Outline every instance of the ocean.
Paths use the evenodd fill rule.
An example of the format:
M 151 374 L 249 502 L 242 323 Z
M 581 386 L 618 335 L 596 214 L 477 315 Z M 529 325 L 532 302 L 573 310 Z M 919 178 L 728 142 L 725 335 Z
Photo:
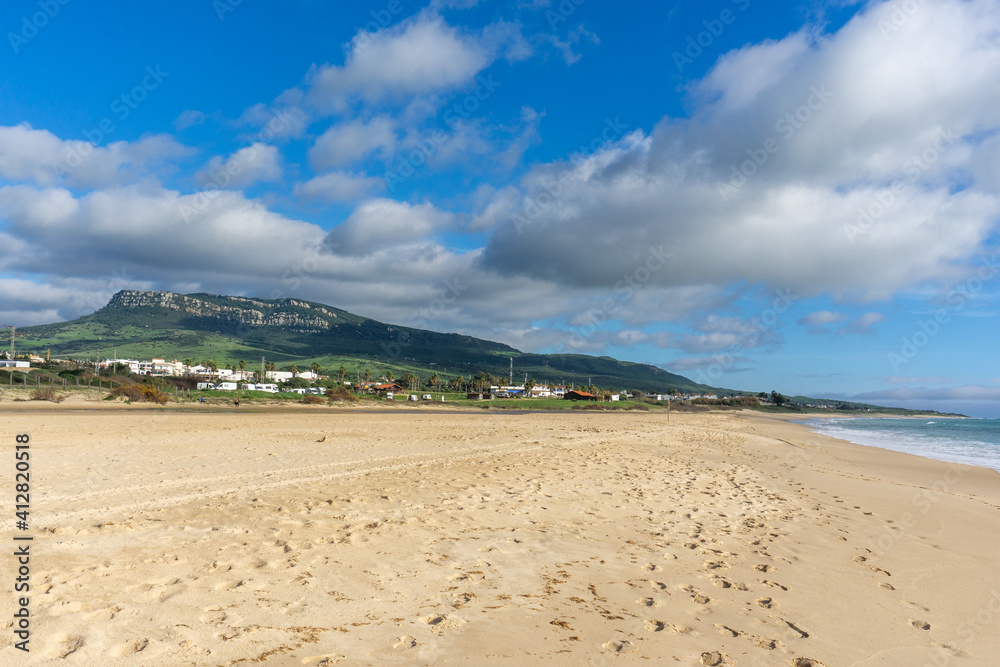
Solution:
M 939 460 L 993 468 L 1000 471 L 1000 419 L 910 418 L 823 418 L 802 422 L 818 433 L 845 440 L 856 444 L 878 447 Z

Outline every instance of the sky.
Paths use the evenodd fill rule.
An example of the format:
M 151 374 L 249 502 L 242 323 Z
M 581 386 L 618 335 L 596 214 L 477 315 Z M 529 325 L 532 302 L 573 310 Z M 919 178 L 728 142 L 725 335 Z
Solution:
M 0 322 L 21 326 L 69 320 L 96 311 L 121 288 L 314 300 L 383 321 L 481 337 L 533 352 L 605 355 L 652 364 L 714 386 L 863 401 L 1000 418 L 1000 365 L 996 347 L 1000 298 L 1000 3 L 982 0 L 632 2 L 585 0 L 382 0 L 371 2 L 205 0 L 158 3 L 13 0 L 0 6 Z

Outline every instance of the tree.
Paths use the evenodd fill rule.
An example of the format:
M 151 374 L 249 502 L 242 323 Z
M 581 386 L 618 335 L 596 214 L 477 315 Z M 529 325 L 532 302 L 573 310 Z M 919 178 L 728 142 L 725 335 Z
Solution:
M 314 362 L 311 366 L 311 371 L 318 377 L 320 374 L 321 369 L 320 365 L 316 362 Z
M 190 358 L 185 358 L 183 362 L 185 366 L 186 366 L 190 367 L 194 365 L 193 360 Z
M 272 362 L 266 362 L 265 366 L 265 370 L 268 372 L 273 372 L 275 369 L 275 364 Z
M 429 384 L 431 387 L 436 389 L 440 381 L 440 376 L 435 372 L 429 379 Z
M 418 379 L 413 373 L 406 373 L 402 379 L 403 381 L 410 390 L 414 389 Z
M 364 372 L 364 376 L 363 376 L 365 381 L 368 382 L 371 380 L 371 370 L 366 368 Z
M 298 367 L 294 364 L 293 363 L 290 367 L 290 371 L 292 374 L 293 378 L 297 376 L 298 371 Z
M 773 403 L 779 406 L 783 405 L 787 402 L 787 398 L 781 394 L 775 391 L 772 391 L 770 397 Z
M 347 370 L 345 366 L 341 365 L 337 372 L 339 382 L 342 383 L 347 373 Z
M 464 383 L 464 378 L 460 377 L 454 377 L 449 383 L 455 391 L 459 391 Z
M 246 367 L 246 362 L 243 360 L 239 360 L 238 365 L 239 369 L 241 372 L 245 371 Z
M 525 395 L 530 398 L 532 394 L 532 390 L 535 385 L 534 379 L 527 379 L 524 385 L 525 387 Z
M 387 370 L 384 376 L 387 382 L 391 384 L 393 382 L 394 376 L 391 370 Z

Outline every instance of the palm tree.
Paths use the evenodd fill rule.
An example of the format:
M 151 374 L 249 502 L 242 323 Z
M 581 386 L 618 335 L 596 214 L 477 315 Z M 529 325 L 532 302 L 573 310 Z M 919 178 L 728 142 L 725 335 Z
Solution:
M 371 379 L 371 370 L 366 368 L 364 372 L 364 380 L 368 383 Z
M 183 362 L 185 366 L 186 366 L 190 367 L 194 365 L 193 360 L 190 358 L 185 358 Z
M 387 383 L 391 384 L 393 381 L 394 376 L 391 370 L 387 370 L 384 376 L 387 382 Z
M 451 387 L 456 391 L 460 390 L 464 380 L 462 377 L 454 377 L 450 382 Z
M 342 383 L 347 373 L 347 370 L 345 366 L 341 365 L 337 372 L 338 377 L 338 381 Z
M 429 384 L 432 388 L 436 388 L 440 381 L 439 375 L 435 372 L 429 379 Z
M 528 379 L 525 383 L 525 395 L 530 398 L 532 394 L 532 390 L 535 385 L 534 379 Z
M 318 377 L 320 374 L 321 367 L 320 366 L 317 362 L 313 362 L 311 366 L 311 369 L 314 374 Z
M 403 380 L 406 383 L 410 390 L 414 390 L 418 380 L 417 376 L 412 373 L 408 373 L 404 375 Z
M 298 367 L 294 364 L 290 365 L 290 370 L 294 379 L 298 372 Z
M 245 361 L 241 359 L 238 363 L 239 369 L 241 373 L 241 376 L 243 376 L 245 372 L 246 367 L 246 363 Z

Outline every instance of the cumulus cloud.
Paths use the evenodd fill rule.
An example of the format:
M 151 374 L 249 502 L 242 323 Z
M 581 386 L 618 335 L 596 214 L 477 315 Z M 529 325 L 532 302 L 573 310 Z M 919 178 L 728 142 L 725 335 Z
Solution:
M 316 169 L 325 169 L 352 164 L 375 152 L 387 157 L 391 155 L 397 142 L 395 121 L 386 116 L 379 116 L 366 122 L 358 120 L 333 125 L 318 138 L 309 152 L 310 161 Z
M 387 199 L 375 199 L 364 202 L 356 208 L 349 218 L 331 231 L 323 244 L 335 254 L 359 256 L 372 254 L 390 246 L 423 240 L 452 223 L 452 216 L 436 208 L 431 204 L 412 205 Z
M 236 151 L 226 158 L 216 156 L 201 170 L 195 176 L 196 183 L 204 187 L 243 189 L 260 182 L 271 182 L 280 181 L 283 173 L 280 154 L 277 147 L 257 142 Z
M 46 130 L 36 130 L 27 123 L 15 126 L 0 126 L 0 179 L 12 182 L 26 182 L 41 185 L 51 185 L 63 182 L 74 187 L 97 187 L 133 181 L 156 171 L 172 160 L 193 155 L 193 150 L 180 144 L 170 136 L 164 135 L 149 136 L 134 142 L 117 141 L 101 147 L 89 141 L 65 140 Z M 104 134 L 95 130 L 94 139 Z
M 348 201 L 360 199 L 385 188 L 385 179 L 341 171 L 334 171 L 295 185 L 295 194 L 306 199 L 332 201 Z
M 797 320 L 798 323 L 806 327 L 810 333 L 829 333 L 829 325 L 841 322 L 847 319 L 848 315 L 841 313 L 823 310 L 811 313 L 802 317 Z
M 613 285 L 652 244 L 663 244 L 676 259 L 652 278 L 650 286 L 757 284 L 792 289 L 805 296 L 823 294 L 880 299 L 924 283 L 946 284 L 959 279 L 996 229 L 1000 199 L 990 184 L 996 169 L 972 158 L 984 150 L 982 138 L 1000 128 L 1000 90 L 981 82 L 1000 78 L 1000 6 L 984 0 L 924 4 L 898 32 L 884 36 L 878 26 L 893 11 L 890 4 L 871 4 L 835 34 L 819 35 L 808 31 L 734 51 L 721 59 L 705 79 L 692 86 L 693 115 L 689 120 L 665 119 L 648 133 L 636 131 L 578 159 L 538 166 L 521 182 L 522 199 L 484 248 L 483 265 L 504 275 L 523 275 L 571 286 Z
M 529 52 L 518 28 L 510 23 L 495 23 L 478 33 L 463 32 L 432 12 L 425 12 L 412 19 L 373 33 L 362 31 L 352 40 L 344 66 L 326 65 L 314 69 L 308 80 L 308 98 L 312 105 L 325 110 L 344 110 L 352 99 L 377 102 L 444 92 L 469 84 L 479 72 L 499 58 L 505 57 L 521 59 Z

